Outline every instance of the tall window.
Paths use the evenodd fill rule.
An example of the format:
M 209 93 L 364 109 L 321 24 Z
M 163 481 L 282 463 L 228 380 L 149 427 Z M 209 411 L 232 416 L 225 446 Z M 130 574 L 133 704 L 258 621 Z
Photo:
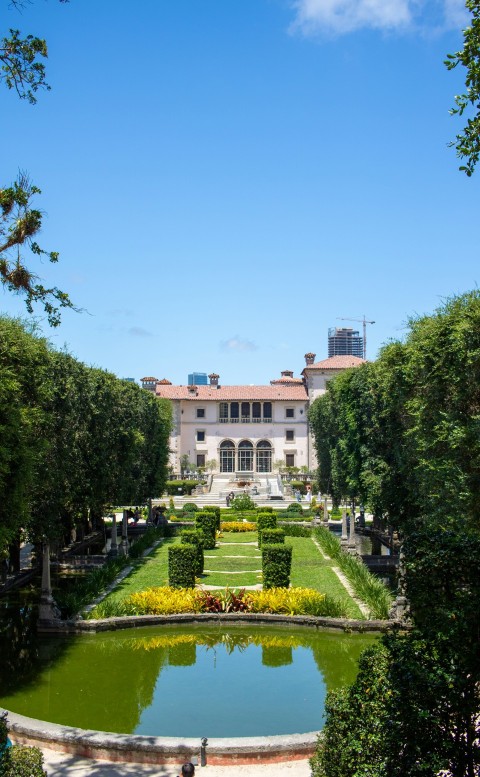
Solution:
M 287 467 L 294 467 L 295 465 L 295 454 L 291 454 L 287 453 L 285 456 L 285 462 Z
M 253 445 L 250 441 L 244 440 L 239 443 L 238 449 L 238 468 L 240 472 L 248 472 L 253 471 Z
M 256 472 L 263 473 L 271 472 L 272 468 L 272 450 L 270 442 L 266 440 L 262 440 L 257 444 L 256 453 Z
M 219 414 L 219 418 L 221 423 L 224 423 L 228 421 L 228 412 L 229 406 L 227 402 L 222 402 L 220 403 Z
M 235 423 L 236 421 L 238 424 L 239 416 L 239 403 L 237 402 L 232 402 L 230 405 L 230 420 Z
M 197 468 L 198 467 L 205 467 L 205 454 L 197 454 L 196 459 Z
M 253 402 L 252 405 L 252 421 L 253 423 L 257 423 L 261 422 L 261 403 L 259 402 Z
M 241 421 L 249 423 L 250 421 L 250 403 L 248 402 L 242 402 L 241 405 Z
M 272 418 L 272 403 L 270 402 L 264 402 L 263 405 L 263 416 L 265 421 L 270 421 Z
M 220 472 L 235 472 L 235 447 L 233 441 L 227 440 L 220 444 Z

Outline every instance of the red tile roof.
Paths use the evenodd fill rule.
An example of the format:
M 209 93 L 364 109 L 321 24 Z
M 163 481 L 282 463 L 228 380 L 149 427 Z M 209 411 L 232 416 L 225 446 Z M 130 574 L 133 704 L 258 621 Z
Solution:
M 270 381 L 271 385 L 295 385 L 302 384 L 303 380 L 301 378 L 285 377 L 284 377 Z
M 175 386 L 156 383 L 156 396 L 174 400 L 215 401 L 247 401 L 251 400 L 268 401 L 280 400 L 295 401 L 306 401 L 308 397 L 303 381 L 297 384 L 288 383 L 286 385 L 282 383 L 268 386 L 250 386 L 246 385 L 236 386 L 221 386 L 217 388 L 206 385 L 195 386 L 195 391 L 191 391 L 192 386 Z
M 327 370 L 335 370 L 346 369 L 350 367 L 356 367 L 367 362 L 366 360 L 352 355 L 337 355 L 339 356 L 334 356 L 307 366 L 304 370 L 316 369 Z

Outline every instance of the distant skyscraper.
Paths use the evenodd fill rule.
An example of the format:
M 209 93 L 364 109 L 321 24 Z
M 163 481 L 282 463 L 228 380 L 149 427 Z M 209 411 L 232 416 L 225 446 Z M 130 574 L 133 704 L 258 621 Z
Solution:
M 208 385 L 208 378 L 206 373 L 195 372 L 188 374 L 188 385 Z
M 343 355 L 352 355 L 360 358 L 364 358 L 364 344 L 363 337 L 359 336 L 359 331 L 348 328 L 339 328 L 335 327 L 328 330 L 328 357 Z

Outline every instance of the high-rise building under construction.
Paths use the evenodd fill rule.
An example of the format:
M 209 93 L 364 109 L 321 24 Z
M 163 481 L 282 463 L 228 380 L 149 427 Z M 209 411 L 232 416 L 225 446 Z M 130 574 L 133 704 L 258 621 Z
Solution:
M 364 358 L 364 339 L 359 335 L 359 331 L 351 328 L 343 328 L 333 327 L 328 330 L 328 357 L 343 355 L 352 355 L 360 358 Z

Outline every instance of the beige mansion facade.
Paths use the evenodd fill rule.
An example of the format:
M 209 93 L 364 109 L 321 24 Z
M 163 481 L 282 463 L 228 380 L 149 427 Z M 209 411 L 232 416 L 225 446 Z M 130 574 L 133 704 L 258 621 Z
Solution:
M 173 407 L 173 425 L 170 443 L 170 467 L 179 474 L 181 457 L 185 456 L 197 467 L 205 467 L 208 463 L 215 462 L 214 473 L 267 474 L 273 472 L 280 462 L 284 466 L 305 467 L 310 471 L 317 466 L 308 423 L 308 410 L 311 402 L 326 391 L 327 382 L 345 369 L 361 365 L 365 360 L 354 356 L 335 356 L 316 363 L 314 353 L 306 353 L 306 364 L 301 377 L 296 378 L 291 371 L 283 371 L 280 377 L 263 386 L 221 386 L 219 375 L 215 373 L 209 375 L 209 385 L 174 385 L 166 379 L 142 378 L 142 386 L 160 397 L 170 400 Z

